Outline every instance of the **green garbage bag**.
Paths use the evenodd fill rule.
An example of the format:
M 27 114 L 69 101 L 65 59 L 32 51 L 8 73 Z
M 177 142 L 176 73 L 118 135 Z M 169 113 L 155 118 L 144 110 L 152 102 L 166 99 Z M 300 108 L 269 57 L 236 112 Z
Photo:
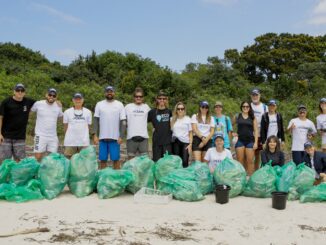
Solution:
M 10 175 L 10 183 L 14 183 L 18 186 L 25 185 L 32 179 L 36 176 L 40 165 L 36 159 L 34 158 L 25 158 L 20 161 L 20 162 L 16 164 L 11 168 Z
M 146 155 L 140 155 L 142 156 L 137 156 L 124 163 L 123 167 L 122 168 L 123 170 L 127 170 L 133 173 L 134 178 L 133 179 L 127 187 L 127 190 L 132 193 L 135 193 L 143 187 L 154 188 L 154 175 L 153 171 L 154 167 L 154 162 Z
M 300 201 L 301 203 L 312 202 L 325 202 L 326 200 L 326 184 L 325 182 L 315 186 L 314 186 L 309 190 L 303 193 L 300 197 Z
M 205 195 L 212 192 L 213 190 L 213 177 L 211 173 L 207 163 L 203 163 L 199 161 L 193 161 L 190 166 L 186 168 L 189 171 L 194 175 L 194 178 L 198 185 L 200 189 L 202 194 Z
M 28 201 L 33 200 L 37 200 L 44 199 L 40 189 L 41 185 L 39 181 L 35 179 L 31 179 L 27 184 L 28 185 L 20 186 L 15 185 L 17 184 L 11 183 L 7 184 L 7 183 L 0 184 L 0 199 L 6 199 L 7 201 L 11 201 L 19 203 Z
M 204 199 L 204 197 L 197 183 L 193 174 L 186 169 L 177 169 L 172 172 L 166 176 L 160 179 L 157 183 L 157 188 L 162 191 L 167 193 L 171 193 L 175 199 L 183 201 L 198 201 Z
M 217 165 L 215 169 L 213 174 L 214 178 L 216 184 L 221 184 L 228 185 L 232 188 L 231 189 L 229 193 L 229 197 L 234 197 L 242 193 L 243 189 L 245 188 L 246 182 L 246 172 L 242 164 L 235 160 L 227 158 L 225 158 L 221 163 Z
M 96 175 L 98 168 L 98 164 L 96 154 L 96 150 L 94 146 L 90 146 L 73 155 L 71 159 L 71 164 L 68 184 L 70 191 L 77 197 L 84 197 L 92 193 L 96 185 Z
M 293 162 L 288 162 L 281 167 L 279 166 L 274 166 L 274 168 L 277 174 L 276 179 L 276 190 L 278 191 L 285 192 L 289 192 L 289 190 L 293 182 L 296 168 L 296 164 Z
M 9 177 L 11 169 L 17 163 L 14 160 L 10 159 L 5 159 L 0 166 L 0 184 L 3 183 L 7 183 L 9 181 Z
M 316 171 L 311 168 L 305 165 L 305 163 L 302 163 L 297 166 L 295 170 L 293 182 L 290 188 L 289 189 L 288 200 L 295 200 L 299 199 L 301 194 L 313 187 L 313 184 L 315 180 Z
M 159 180 L 173 171 L 177 169 L 181 169 L 182 167 L 182 159 L 178 156 L 174 155 L 170 155 L 167 153 L 165 153 L 163 157 L 158 160 L 155 165 L 155 172 L 154 172 L 156 180 Z
M 70 161 L 62 155 L 58 153 L 52 153 L 42 159 L 38 173 L 38 178 L 41 184 L 41 189 L 42 193 L 45 198 L 50 200 L 54 198 L 60 194 L 64 188 L 68 181 L 69 174 L 70 168 Z
M 275 187 L 276 179 L 276 173 L 274 169 L 269 162 L 261 168 L 254 172 L 252 176 L 250 178 L 244 190 L 243 195 L 245 196 L 254 197 L 258 197 L 262 198 L 271 197 L 271 193 L 276 190 L 276 185 Z

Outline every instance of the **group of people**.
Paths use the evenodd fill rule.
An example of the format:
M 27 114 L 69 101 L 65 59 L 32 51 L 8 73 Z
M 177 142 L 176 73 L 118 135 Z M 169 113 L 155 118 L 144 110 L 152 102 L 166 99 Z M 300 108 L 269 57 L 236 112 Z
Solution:
M 0 109 L 0 161 L 12 157 L 17 161 L 25 157 L 25 149 L 26 129 L 30 112 L 36 113 L 34 148 L 35 157 L 40 161 L 45 152 L 57 152 L 59 144 L 57 133 L 57 127 L 58 119 L 62 117 L 65 135 L 64 140 L 64 154 L 69 157 L 90 145 L 90 133 L 94 143 L 99 145 L 99 154 L 100 168 L 106 168 L 109 157 L 115 169 L 120 168 L 120 146 L 126 137 L 127 154 L 129 159 L 142 154 L 148 154 L 148 122 L 153 127 L 152 146 L 152 154 L 154 162 L 160 159 L 166 152 L 180 156 L 184 167 L 188 166 L 190 160 L 207 162 L 211 171 L 222 161 L 227 157 L 232 158 L 231 147 L 235 148 L 237 160 L 242 163 L 249 176 L 260 167 L 260 163 L 265 164 L 271 161 L 273 165 L 283 165 L 285 160 L 282 146 L 285 141 L 285 135 L 282 116 L 277 109 L 277 102 L 272 99 L 266 105 L 260 101 L 261 95 L 260 90 L 256 88 L 251 91 L 251 101 L 243 101 L 240 106 L 240 111 L 232 118 L 223 114 L 223 104 L 220 100 L 215 103 L 212 111 L 207 101 L 200 101 L 197 113 L 189 117 L 184 103 L 178 101 L 172 112 L 169 107 L 167 94 L 161 91 L 156 96 L 155 107 L 151 109 L 144 101 L 144 91 L 140 88 L 136 88 L 133 94 L 133 102 L 125 106 L 115 98 L 115 88 L 111 86 L 106 86 L 104 93 L 105 98 L 96 104 L 93 118 L 91 111 L 83 106 L 85 97 L 80 93 L 75 93 L 72 98 L 73 106 L 63 112 L 61 103 L 57 98 L 58 94 L 57 89 L 49 88 L 45 95 L 45 100 L 36 101 L 25 96 L 25 86 L 19 82 L 14 88 L 14 94 L 1 102 Z M 289 122 L 287 129 L 292 134 L 292 160 L 297 164 L 304 162 L 310 167 L 315 169 L 319 176 L 325 176 L 326 170 L 326 98 L 321 98 L 319 105 L 320 114 L 317 118 L 317 127 L 307 117 L 307 108 L 303 105 L 298 105 L 298 116 Z M 317 128 L 322 138 L 322 152 L 317 152 L 311 140 L 317 133 Z

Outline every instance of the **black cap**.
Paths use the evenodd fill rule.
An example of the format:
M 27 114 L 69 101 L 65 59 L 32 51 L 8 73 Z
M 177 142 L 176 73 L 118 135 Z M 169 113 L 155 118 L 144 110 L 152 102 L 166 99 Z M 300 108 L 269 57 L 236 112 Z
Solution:
M 115 92 L 115 88 L 114 87 L 109 85 L 109 87 L 108 85 L 105 89 L 105 93 L 106 92 L 110 91 Z
M 313 147 L 313 143 L 309 141 L 304 144 L 304 149 L 308 148 Z
M 213 136 L 214 141 L 218 138 L 220 138 L 224 140 L 224 134 L 221 132 L 216 132 Z
M 255 88 L 251 90 L 251 94 L 253 95 L 254 94 L 259 95 L 260 94 L 260 90 L 257 88 Z
M 57 90 L 54 88 L 49 88 L 48 90 L 48 94 L 57 94 Z
M 300 104 L 300 106 L 299 104 L 297 108 L 298 110 L 298 111 L 302 109 L 303 109 L 307 110 L 306 106 L 302 104 Z
M 25 91 L 25 86 L 21 83 L 19 83 L 15 85 L 14 90 L 20 89 L 24 89 Z
M 268 105 L 277 105 L 277 104 L 276 100 L 272 99 L 270 101 L 269 99 Z
M 81 100 L 83 97 L 83 95 L 82 94 L 77 92 L 77 94 L 76 92 L 73 96 L 74 99 L 80 98 Z
M 157 95 L 157 98 L 162 96 L 163 97 L 167 97 L 167 95 L 164 90 L 160 90 Z
M 326 103 L 326 97 L 324 97 L 320 99 L 320 103 Z
M 201 101 L 199 105 L 201 106 L 199 107 L 207 106 L 208 108 L 209 104 L 207 101 Z

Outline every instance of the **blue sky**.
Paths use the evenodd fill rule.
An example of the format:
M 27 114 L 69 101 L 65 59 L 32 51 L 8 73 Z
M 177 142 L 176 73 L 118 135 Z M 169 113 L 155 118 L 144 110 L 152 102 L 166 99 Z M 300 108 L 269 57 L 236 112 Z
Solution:
M 326 35 L 326 0 L 91 0 L 11 0 L 0 0 L 0 42 L 17 42 L 29 48 L 39 51 L 52 61 L 56 60 L 67 66 L 78 54 L 87 55 L 93 50 L 99 53 L 109 50 L 138 53 L 143 57 L 148 57 L 163 66 L 167 66 L 176 71 L 182 70 L 187 63 L 194 62 L 205 63 L 208 56 L 218 56 L 223 59 L 224 50 L 231 48 L 242 50 L 244 46 L 252 44 L 256 36 L 269 32 L 275 32 L 304 33 L 312 35 Z

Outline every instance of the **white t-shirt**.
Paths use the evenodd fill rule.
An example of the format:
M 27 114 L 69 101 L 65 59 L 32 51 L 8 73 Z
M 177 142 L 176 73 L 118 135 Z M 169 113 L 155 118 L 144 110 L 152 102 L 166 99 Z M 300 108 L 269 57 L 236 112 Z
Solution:
M 217 152 L 216 148 L 215 147 L 209 148 L 206 153 L 204 159 L 208 162 L 210 170 L 213 171 L 219 163 L 220 164 L 226 157 L 233 160 L 232 154 L 230 150 L 226 149 L 225 148 L 223 152 Z
M 267 138 L 272 135 L 277 136 L 278 131 L 277 116 L 278 115 L 274 114 L 272 115 L 268 115 L 269 117 L 269 125 L 267 134 Z
M 57 137 L 57 123 L 58 117 L 62 117 L 63 116 L 62 107 L 60 106 L 55 102 L 52 104 L 48 104 L 45 99 L 34 103 L 33 108 L 32 106 L 31 111 L 36 112 L 37 117 L 36 119 L 35 134 L 39 136 L 53 137 Z
M 202 135 L 206 137 L 210 134 L 210 130 L 211 128 L 215 128 L 215 122 L 213 117 L 211 116 L 210 124 L 199 123 L 197 120 L 197 116 L 198 115 L 194 114 L 191 119 L 191 123 L 193 124 L 197 124 L 197 127 L 199 131 L 200 131 Z M 206 118 L 202 118 L 204 119 Z M 204 121 L 206 120 L 202 120 Z
M 150 107 L 146 104 L 144 104 L 138 105 L 134 103 L 131 103 L 125 106 L 125 110 L 127 121 L 127 139 L 130 139 L 135 136 L 140 136 L 144 138 L 148 138 L 147 122 L 148 112 L 150 111 Z
M 120 131 L 119 133 L 120 125 L 120 120 L 125 120 L 126 118 L 125 112 L 123 104 L 119 101 L 115 100 L 111 102 L 109 102 L 106 100 L 102 100 L 96 104 L 94 115 L 94 117 L 98 117 L 99 119 L 99 139 L 112 139 L 117 140 L 120 136 Z
M 292 129 L 292 151 L 304 151 L 304 142 L 305 144 L 308 140 L 307 133 L 308 135 L 308 130 L 312 130 L 312 133 L 316 134 L 316 129 L 314 123 L 308 119 L 304 120 L 300 120 L 299 118 L 295 118 L 291 120 L 290 121 L 288 125 L 288 129 L 290 128 L 293 123 L 294 123 L 295 127 L 296 128 Z
M 92 121 L 92 115 L 91 111 L 86 108 L 82 108 L 81 110 L 75 110 L 73 107 L 68 109 L 64 112 L 63 119 L 63 123 L 68 125 L 64 140 L 64 146 L 87 146 L 90 144 L 89 135 L 89 125 L 91 125 Z
M 179 138 L 177 139 L 184 143 L 189 143 L 189 132 L 192 131 L 191 120 L 189 116 L 185 116 L 181 119 L 177 119 L 172 128 L 173 134 L 174 137 Z
M 320 129 L 326 130 L 326 114 L 321 114 L 317 116 L 317 129 L 322 130 Z M 322 144 L 326 144 L 326 132 L 322 132 Z
M 268 112 L 268 107 L 262 103 L 260 101 L 259 105 L 255 105 L 254 103 L 251 103 L 251 106 L 254 113 L 254 115 L 257 121 L 258 133 L 259 138 L 260 136 L 261 120 L 264 113 L 267 112 Z

